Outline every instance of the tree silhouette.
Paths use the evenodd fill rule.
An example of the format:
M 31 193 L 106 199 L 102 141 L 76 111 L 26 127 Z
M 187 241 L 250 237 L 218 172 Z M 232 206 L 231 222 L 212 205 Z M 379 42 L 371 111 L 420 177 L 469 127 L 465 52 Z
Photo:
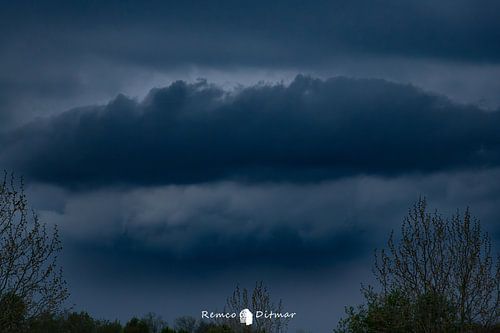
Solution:
M 149 333 L 149 328 L 147 323 L 143 320 L 134 317 L 126 324 L 123 330 L 123 333 Z
M 242 289 L 237 285 L 232 295 L 228 298 L 226 303 L 225 312 L 233 312 L 239 314 L 241 310 L 248 308 L 255 314 L 257 310 L 279 313 L 283 312 L 282 300 L 280 299 L 277 304 L 272 301 L 269 291 L 262 281 L 256 283 L 255 287 L 251 291 L 245 288 Z M 289 320 L 289 318 L 285 318 L 265 319 L 255 320 L 252 326 L 245 326 L 240 324 L 239 317 L 238 320 L 227 320 L 227 326 L 229 326 L 233 332 L 256 332 L 277 333 L 286 332 Z
M 340 322 L 337 332 L 395 331 L 406 332 L 465 332 L 490 329 L 500 322 L 500 257 L 494 258 L 491 252 L 491 242 L 488 235 L 482 232 L 479 221 L 471 216 L 469 208 L 462 214 L 458 211 L 450 218 L 446 218 L 436 212 L 429 212 L 425 198 L 421 198 L 412 207 L 403 221 L 400 242 L 395 241 L 394 232 L 390 235 L 387 245 L 387 249 L 376 252 L 375 275 L 382 289 L 380 293 L 376 293 L 372 287 L 364 288 L 364 296 L 368 303 L 355 309 L 351 307 L 347 309 L 347 318 Z
M 175 327 L 177 332 L 184 333 L 193 333 L 195 330 L 197 322 L 195 318 L 190 316 L 182 316 L 175 319 Z
M 61 270 L 57 264 L 57 255 L 61 249 L 61 245 L 56 227 L 48 231 L 46 225 L 40 222 L 38 216 L 28 205 L 22 181 L 17 181 L 13 175 L 8 177 L 6 172 L 0 185 L 0 326 L 0 332 L 8 332 L 8 328 L 13 325 L 12 320 L 28 321 L 44 313 L 55 313 L 59 311 L 68 294 Z

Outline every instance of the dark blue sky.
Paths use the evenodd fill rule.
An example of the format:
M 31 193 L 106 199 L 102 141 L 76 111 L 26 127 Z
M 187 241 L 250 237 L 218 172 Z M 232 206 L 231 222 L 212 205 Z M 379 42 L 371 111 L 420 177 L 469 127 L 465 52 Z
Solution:
M 345 305 L 359 302 L 359 283 L 371 281 L 372 249 L 383 246 L 387 234 L 399 224 L 409 205 L 424 194 L 432 207 L 448 215 L 469 206 L 490 233 L 497 249 L 500 243 L 500 109 L 500 4 L 496 1 L 298 1 L 282 1 L 0 1 L 0 167 L 25 175 L 30 199 L 46 223 L 60 225 L 65 247 L 62 259 L 72 294 L 71 302 L 97 316 L 123 319 L 153 310 L 170 320 L 183 313 L 198 317 L 201 309 L 220 309 L 237 282 L 251 286 L 257 280 L 266 280 L 275 298 L 282 298 L 286 308 L 298 313 L 291 326 L 321 332 L 332 330 Z

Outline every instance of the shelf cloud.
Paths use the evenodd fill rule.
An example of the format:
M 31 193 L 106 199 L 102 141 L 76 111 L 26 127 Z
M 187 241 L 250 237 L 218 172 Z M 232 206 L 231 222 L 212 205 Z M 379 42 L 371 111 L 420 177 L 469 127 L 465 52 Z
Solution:
M 383 80 L 351 79 L 340 77 L 324 80 L 298 76 L 290 84 L 256 85 L 229 92 L 203 81 L 191 84 L 179 81 L 165 88 L 152 90 L 144 100 L 138 101 L 120 95 L 106 105 L 78 108 L 48 119 L 31 123 L 4 136 L 2 140 L 3 150 L 0 156 L 2 162 L 34 180 L 72 187 L 97 186 L 119 184 L 188 184 L 227 180 L 250 182 L 280 181 L 289 182 L 306 182 L 333 179 L 359 174 L 390 176 L 402 174 L 497 166 L 500 161 L 500 112 L 485 112 L 475 106 L 455 104 L 444 97 L 426 92 L 412 86 L 392 83 Z

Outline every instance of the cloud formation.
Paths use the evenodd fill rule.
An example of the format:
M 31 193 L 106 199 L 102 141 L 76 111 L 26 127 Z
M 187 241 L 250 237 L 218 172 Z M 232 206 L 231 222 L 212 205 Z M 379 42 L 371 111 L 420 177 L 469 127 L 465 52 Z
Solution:
M 293 0 L 237 2 L 226 0 L 214 4 L 195 1 L 150 1 L 146 3 L 135 1 L 124 2 L 112 1 L 101 2 L 75 1 L 69 5 L 61 1 L 21 1 L 4 5 L 2 18 L 11 28 L 7 32 L 23 36 L 37 42 L 37 37 L 47 34 L 51 38 L 43 44 L 65 43 L 70 48 L 64 53 L 72 55 L 95 55 L 138 64 L 172 66 L 184 63 L 230 66 L 235 64 L 265 66 L 301 65 L 327 61 L 333 57 L 344 54 L 385 55 L 433 58 L 479 62 L 485 61 L 498 63 L 500 58 L 498 13 L 500 9 L 497 1 L 446 0 L 437 2 L 429 0 L 391 1 L 321 1 L 308 2 Z M 57 29 L 62 25 L 68 29 Z
M 238 282 L 270 281 L 274 293 L 300 314 L 305 328 L 320 332 L 330 330 L 345 304 L 355 304 L 360 282 L 369 282 L 372 248 L 382 246 L 391 228 L 397 229 L 406 209 L 419 195 L 426 195 L 432 207 L 447 215 L 469 205 L 492 236 L 493 246 L 499 245 L 500 167 L 500 78 L 500 2 L 493 0 L 417 0 L 219 1 L 97 1 L 21 0 L 3 3 L 0 16 L 0 166 L 26 177 L 30 200 L 45 222 L 59 224 L 65 246 L 62 258 L 76 304 L 100 317 L 128 319 L 146 309 L 171 316 L 197 313 L 201 304 L 216 307 Z M 256 84 L 259 80 L 286 83 Z M 195 80 L 202 76 L 211 83 Z M 358 78 L 381 78 L 389 81 Z
M 229 73 L 231 80 L 243 82 L 260 70 L 280 79 L 288 79 L 287 72 L 316 74 L 325 77 L 336 75 L 385 78 L 418 84 L 468 102 L 480 102 L 492 107 L 499 106 L 498 96 L 500 59 L 499 34 L 499 5 L 497 1 L 447 0 L 435 2 L 430 0 L 388 1 L 297 1 L 218 1 L 216 5 L 197 1 L 73 1 L 69 4 L 59 0 L 38 1 L 23 0 L 3 3 L 0 20 L 3 24 L 0 35 L 0 132 L 36 117 L 57 113 L 75 106 L 107 101 L 121 91 L 133 96 L 142 95 L 144 87 L 163 86 L 177 79 L 195 79 L 200 76 L 215 80 Z M 240 70 L 247 70 L 240 78 L 234 79 Z
M 500 161 L 500 113 L 484 111 L 473 106 L 455 104 L 443 97 L 427 93 L 409 85 L 401 85 L 380 80 L 356 80 L 339 77 L 324 81 L 299 75 L 290 85 L 256 85 L 231 93 L 202 81 L 192 84 L 179 81 L 165 88 L 152 90 L 143 101 L 138 102 L 121 95 L 105 106 L 93 106 L 72 110 L 58 116 L 32 123 L 3 137 L 0 162 L 33 180 L 68 186 L 98 186 L 116 184 L 185 184 L 223 180 L 310 182 L 358 174 L 391 175 L 434 172 L 442 170 L 496 166 Z
M 474 171 L 388 178 L 358 176 L 339 180 L 310 184 L 241 184 L 228 182 L 204 184 L 138 187 L 129 189 L 107 188 L 83 192 L 73 192 L 61 188 L 39 184 L 30 186 L 29 193 L 43 220 L 60 226 L 70 252 L 76 248 L 80 254 L 101 253 L 117 266 L 131 264 L 144 268 L 155 262 L 161 263 L 159 270 L 179 269 L 196 270 L 205 265 L 206 274 L 224 267 L 233 269 L 241 265 L 261 267 L 272 263 L 275 268 L 307 270 L 312 267 L 326 269 L 369 257 L 373 248 L 382 248 L 391 229 L 398 230 L 407 209 L 418 197 L 425 194 L 431 206 L 448 216 L 469 206 L 491 236 L 495 245 L 500 239 L 500 228 L 496 225 L 499 215 L 496 208 L 500 203 L 500 184 L 490 181 L 500 176 L 500 168 L 478 172 Z M 138 268 L 138 274 L 147 270 Z

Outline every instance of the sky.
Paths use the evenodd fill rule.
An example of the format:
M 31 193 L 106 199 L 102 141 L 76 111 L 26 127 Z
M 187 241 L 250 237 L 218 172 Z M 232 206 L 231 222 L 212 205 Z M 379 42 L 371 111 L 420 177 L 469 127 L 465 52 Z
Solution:
M 64 245 L 61 261 L 72 294 L 70 302 L 98 317 L 125 319 L 153 311 L 170 321 L 181 314 L 199 317 L 202 310 L 220 310 L 237 283 L 248 288 L 263 279 L 275 299 L 282 299 L 286 309 L 299 314 L 291 323 L 292 330 L 304 328 L 314 332 L 331 331 L 342 314 L 344 306 L 361 302 L 360 283 L 372 283 L 373 249 L 383 247 L 391 229 L 397 230 L 408 208 L 423 195 L 431 207 L 448 216 L 469 207 L 499 248 L 500 236 L 500 2 L 489 0 L 211 1 L 22 1 L 0 1 L 0 167 L 24 177 L 29 200 L 45 223 L 59 225 Z

